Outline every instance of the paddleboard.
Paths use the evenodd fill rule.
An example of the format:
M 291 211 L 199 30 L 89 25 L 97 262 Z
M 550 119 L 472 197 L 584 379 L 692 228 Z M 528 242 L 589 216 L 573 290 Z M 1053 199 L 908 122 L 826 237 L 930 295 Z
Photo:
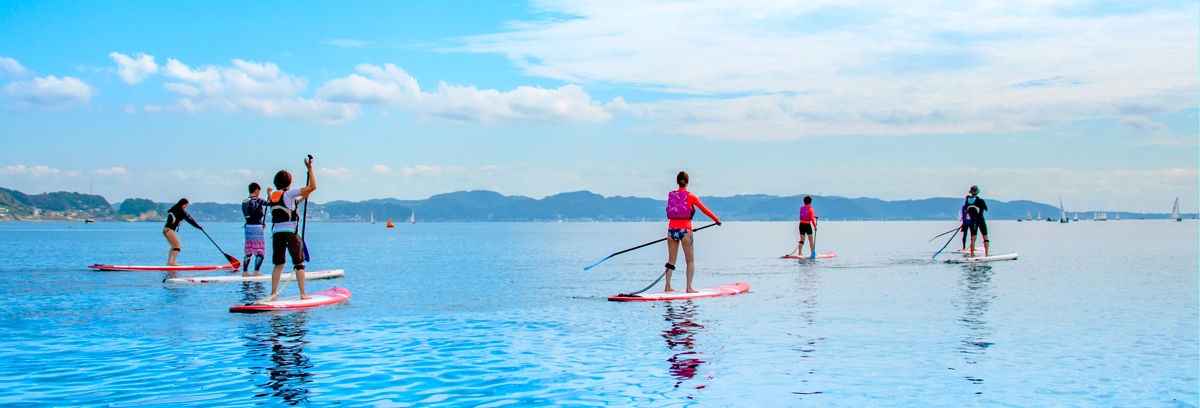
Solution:
M 190 266 L 186 265 L 180 266 L 167 266 L 163 265 L 157 266 L 114 265 L 92 265 L 87 267 L 99 271 L 192 271 L 215 270 L 233 269 L 234 267 L 230 264 L 214 265 Z
M 951 253 L 960 254 L 970 254 L 970 250 L 968 249 L 959 249 L 961 250 L 956 250 L 951 252 Z M 980 254 L 984 252 L 984 248 L 982 247 L 976 247 L 975 253 Z
M 309 294 L 310 299 L 304 300 L 297 296 L 279 299 L 261 304 L 248 304 L 230 307 L 230 312 L 241 313 L 252 313 L 276 310 L 297 309 L 308 308 L 339 303 L 351 297 L 351 292 L 345 288 L 336 287 L 332 288 Z
M 833 258 L 837 256 L 835 252 L 828 252 L 824 253 L 818 253 L 816 257 L 818 259 L 822 259 Z M 784 259 L 809 259 L 809 256 L 800 256 L 786 255 L 779 258 Z
M 166 283 L 213 283 L 236 282 L 271 282 L 271 274 L 267 273 L 259 276 L 252 276 L 244 277 L 240 275 L 216 276 L 191 277 L 187 278 L 173 278 L 165 280 Z M 329 279 L 344 276 L 345 272 L 340 270 L 310 271 L 305 272 L 305 280 Z M 285 281 L 292 277 L 290 273 L 281 274 L 281 281 Z
M 649 301 L 672 300 L 689 299 L 711 297 L 740 294 L 749 290 L 749 285 L 746 283 L 735 283 L 726 285 L 698 289 L 698 293 L 688 293 L 682 290 L 670 292 L 662 292 L 646 293 L 630 296 L 617 296 L 609 297 L 608 300 L 613 301 Z
M 989 262 L 994 261 L 1015 260 L 1019 257 L 1017 253 L 1009 253 L 1005 254 L 986 256 L 956 258 L 952 258 L 945 261 L 948 263 L 966 263 Z

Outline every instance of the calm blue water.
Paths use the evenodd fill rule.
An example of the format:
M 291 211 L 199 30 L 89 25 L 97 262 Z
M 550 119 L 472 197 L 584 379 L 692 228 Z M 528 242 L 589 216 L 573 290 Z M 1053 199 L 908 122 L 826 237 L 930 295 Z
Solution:
M 312 223 L 308 228 L 313 270 L 345 268 L 345 279 L 309 282 L 310 292 L 338 285 L 354 292 L 349 302 L 310 310 L 251 315 L 227 313 L 228 307 L 265 294 L 261 284 L 164 285 L 158 272 L 88 272 L 82 266 L 135 259 L 166 250 L 159 223 L 0 223 L 0 341 L 0 404 L 141 406 L 148 405 L 251 405 L 506 406 L 510 405 L 763 406 L 1198 406 L 1199 234 L 1196 221 L 1030 222 L 992 221 L 994 252 L 1019 251 L 1021 260 L 982 266 L 954 266 L 928 260 L 944 241 L 925 242 L 953 225 L 947 222 L 823 222 L 818 235 L 818 250 L 838 252 L 839 258 L 812 262 L 776 259 L 794 246 L 793 223 L 729 223 L 697 233 L 698 287 L 747 281 L 752 291 L 736 296 L 664 303 L 616 303 L 604 297 L 644 287 L 660 272 L 667 248 L 661 244 L 617 257 L 586 273 L 580 269 L 612 252 L 663 236 L 665 225 L 656 223 L 424 223 L 385 229 L 382 224 Z M 197 230 L 184 228 L 182 264 L 216 263 L 223 259 Z M 228 253 L 241 253 L 240 224 L 206 225 Z

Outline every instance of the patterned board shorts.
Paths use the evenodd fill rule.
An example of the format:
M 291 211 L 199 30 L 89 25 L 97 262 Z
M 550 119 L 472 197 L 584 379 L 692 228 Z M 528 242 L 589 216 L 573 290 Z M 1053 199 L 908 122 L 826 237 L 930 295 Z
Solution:
M 245 249 L 244 253 L 247 255 L 265 255 L 265 248 L 264 225 L 244 225 L 245 235 Z
M 684 229 L 668 228 L 668 236 L 671 240 L 680 241 L 692 230 Z M 694 236 L 692 240 L 694 242 Z

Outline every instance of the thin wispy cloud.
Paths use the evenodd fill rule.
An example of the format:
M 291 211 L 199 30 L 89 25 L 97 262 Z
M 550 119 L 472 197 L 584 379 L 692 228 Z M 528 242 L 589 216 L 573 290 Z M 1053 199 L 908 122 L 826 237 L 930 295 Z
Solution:
M 340 47 L 359 48 L 364 47 L 370 44 L 372 42 L 363 40 L 341 39 L 328 39 L 320 42 L 320 44 L 329 45 Z

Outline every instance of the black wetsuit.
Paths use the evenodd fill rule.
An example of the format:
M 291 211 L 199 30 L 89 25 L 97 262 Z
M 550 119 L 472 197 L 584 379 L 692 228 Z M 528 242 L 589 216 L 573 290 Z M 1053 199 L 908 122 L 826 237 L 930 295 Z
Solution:
M 983 235 L 987 235 L 987 228 L 984 214 L 988 209 L 985 201 L 981 198 L 975 196 L 974 203 L 967 202 L 965 205 L 966 210 L 971 219 L 970 226 L 971 235 L 976 235 L 978 230 Z
M 181 208 L 174 208 L 168 211 L 165 227 L 174 231 L 177 231 L 181 223 L 185 221 L 198 229 L 202 229 L 186 211 Z

